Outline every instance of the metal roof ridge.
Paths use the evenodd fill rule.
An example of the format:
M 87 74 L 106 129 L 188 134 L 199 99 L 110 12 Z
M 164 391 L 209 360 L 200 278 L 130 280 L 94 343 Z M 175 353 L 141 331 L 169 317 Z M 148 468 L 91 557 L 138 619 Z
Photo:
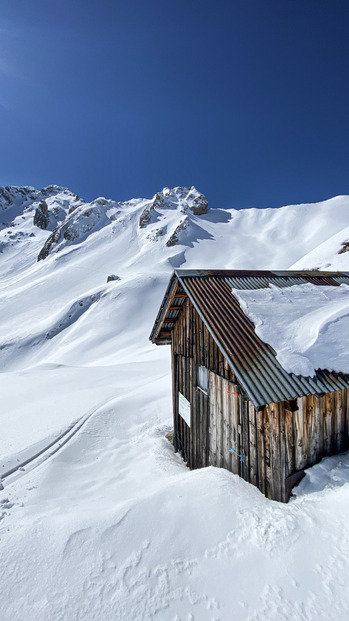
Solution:
M 327 277 L 342 276 L 349 277 L 349 272 L 345 271 L 329 271 L 307 270 L 272 270 L 234 269 L 201 269 L 182 268 L 178 269 L 175 269 L 172 275 L 174 274 L 180 278 L 185 277 L 219 276 L 226 277 L 231 274 L 237 277 L 241 275 L 246 275 L 259 277 L 263 276 L 268 277 L 272 276 L 285 277 L 302 277 L 305 275 L 317 277 Z

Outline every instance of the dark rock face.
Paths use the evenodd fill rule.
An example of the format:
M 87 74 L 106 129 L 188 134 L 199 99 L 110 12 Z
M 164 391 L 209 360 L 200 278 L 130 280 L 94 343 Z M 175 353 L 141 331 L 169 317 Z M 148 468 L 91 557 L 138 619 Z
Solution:
M 190 226 L 190 222 L 188 216 L 185 216 L 181 223 L 177 226 L 175 230 L 166 243 L 166 246 L 170 247 L 176 245 L 179 241 L 179 234 Z
M 47 204 L 45 200 L 43 200 L 38 204 L 40 205 L 36 208 L 33 221 L 34 225 L 35 225 L 44 230 L 48 228 L 49 222 L 49 217 L 48 208 Z
M 119 281 L 120 279 L 120 277 L 116 275 L 112 274 L 107 277 L 107 283 L 114 281 Z
M 349 241 L 347 241 L 342 243 L 342 247 L 339 251 L 338 254 L 342 254 L 348 252 L 349 252 Z
M 16 203 L 24 208 L 30 203 L 35 200 L 37 200 L 39 196 L 39 192 L 33 188 L 28 186 L 21 187 L 13 186 L 0 186 L 0 211 L 6 211 L 9 207 L 13 207 Z
M 52 246 L 59 241 L 61 232 L 61 226 L 59 226 L 54 232 L 49 236 L 40 252 L 38 256 L 38 261 L 45 259 L 48 255 Z
M 139 224 L 139 228 L 143 228 L 148 225 L 151 221 L 152 217 L 152 211 L 154 211 L 154 208 L 152 204 L 151 206 L 144 209 L 140 217 Z
M 59 244 L 64 241 L 69 242 L 74 242 L 81 239 L 97 226 L 104 215 L 106 206 L 109 202 L 104 199 L 98 199 L 91 204 L 87 204 L 79 205 L 72 211 L 68 215 L 64 221 L 56 227 L 46 241 L 38 256 L 38 261 L 45 259 L 50 253 L 52 249 L 56 249 Z
M 5 210 L 6 207 L 11 204 L 11 196 L 7 188 L 8 187 L 0 187 L 0 202 L 1 200 L 3 210 Z

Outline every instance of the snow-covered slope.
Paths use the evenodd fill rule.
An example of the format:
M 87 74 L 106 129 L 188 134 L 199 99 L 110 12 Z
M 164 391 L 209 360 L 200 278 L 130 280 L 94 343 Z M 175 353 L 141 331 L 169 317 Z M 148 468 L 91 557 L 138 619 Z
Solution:
M 5 489 L 0 492 L 1 620 L 150 620 L 311 619 L 346 618 L 349 602 L 344 576 L 348 569 L 349 540 L 344 523 L 349 501 L 348 456 L 327 460 L 326 473 L 321 465 L 312 470 L 323 474 L 307 478 L 287 507 L 266 500 L 258 491 L 230 473 L 212 468 L 190 473 L 164 437 L 171 427 L 170 350 L 150 345 L 148 337 L 173 267 L 266 269 L 313 268 L 349 270 L 349 252 L 344 252 L 349 236 L 349 197 L 338 197 L 321 203 L 269 209 L 227 210 L 208 208 L 206 198 L 195 188 L 166 188 L 151 199 L 133 199 L 123 203 L 101 198 L 87 203 L 65 188 L 54 186 L 40 190 L 32 188 L 1 188 L 0 193 L 0 310 L 1 314 L 0 349 L 1 430 L 0 463 Z

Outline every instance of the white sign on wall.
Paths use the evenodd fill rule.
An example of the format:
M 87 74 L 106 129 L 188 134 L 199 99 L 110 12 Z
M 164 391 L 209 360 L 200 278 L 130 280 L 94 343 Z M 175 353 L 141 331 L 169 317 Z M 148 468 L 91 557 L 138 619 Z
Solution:
M 190 427 L 190 408 L 191 410 L 190 402 L 185 398 L 183 394 L 179 392 L 179 413 L 180 415 L 189 427 Z

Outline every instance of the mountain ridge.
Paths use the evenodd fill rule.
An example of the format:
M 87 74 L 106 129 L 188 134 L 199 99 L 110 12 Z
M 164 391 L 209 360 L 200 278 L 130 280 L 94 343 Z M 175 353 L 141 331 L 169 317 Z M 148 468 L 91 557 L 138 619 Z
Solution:
M 165 188 L 149 199 L 139 198 L 121 202 L 101 197 L 89 202 L 83 200 L 67 188 L 52 185 L 38 190 L 30 186 L 12 186 L 0 187 L 0 212 L 4 213 L 0 227 L 0 249 L 3 253 L 7 246 L 26 241 L 30 237 L 38 237 L 40 228 L 50 234 L 41 234 L 37 257 L 39 261 L 70 246 L 81 244 L 93 234 L 112 225 L 114 231 L 127 226 L 130 221 L 138 218 L 137 234 L 141 242 L 158 242 L 167 247 L 184 246 L 184 255 L 172 264 L 178 267 L 186 261 L 187 249 L 191 248 L 201 240 L 215 240 L 215 230 L 219 239 L 234 237 L 234 244 L 245 241 L 248 236 L 255 237 L 257 247 L 263 237 L 270 236 L 269 244 L 281 243 L 287 242 L 287 237 L 301 241 L 305 249 L 288 267 L 283 264 L 279 267 L 301 269 L 303 257 L 307 257 L 305 264 L 308 269 L 343 269 L 343 261 L 338 261 L 338 254 L 344 253 L 349 236 L 346 229 L 349 224 L 349 196 L 339 196 L 319 203 L 294 205 L 262 209 L 253 208 L 238 210 L 209 207 L 207 198 L 194 187 Z M 326 262 L 321 260 L 321 255 L 315 249 L 336 236 L 337 247 L 331 246 L 331 257 L 326 250 Z M 322 229 L 312 243 L 314 229 Z

